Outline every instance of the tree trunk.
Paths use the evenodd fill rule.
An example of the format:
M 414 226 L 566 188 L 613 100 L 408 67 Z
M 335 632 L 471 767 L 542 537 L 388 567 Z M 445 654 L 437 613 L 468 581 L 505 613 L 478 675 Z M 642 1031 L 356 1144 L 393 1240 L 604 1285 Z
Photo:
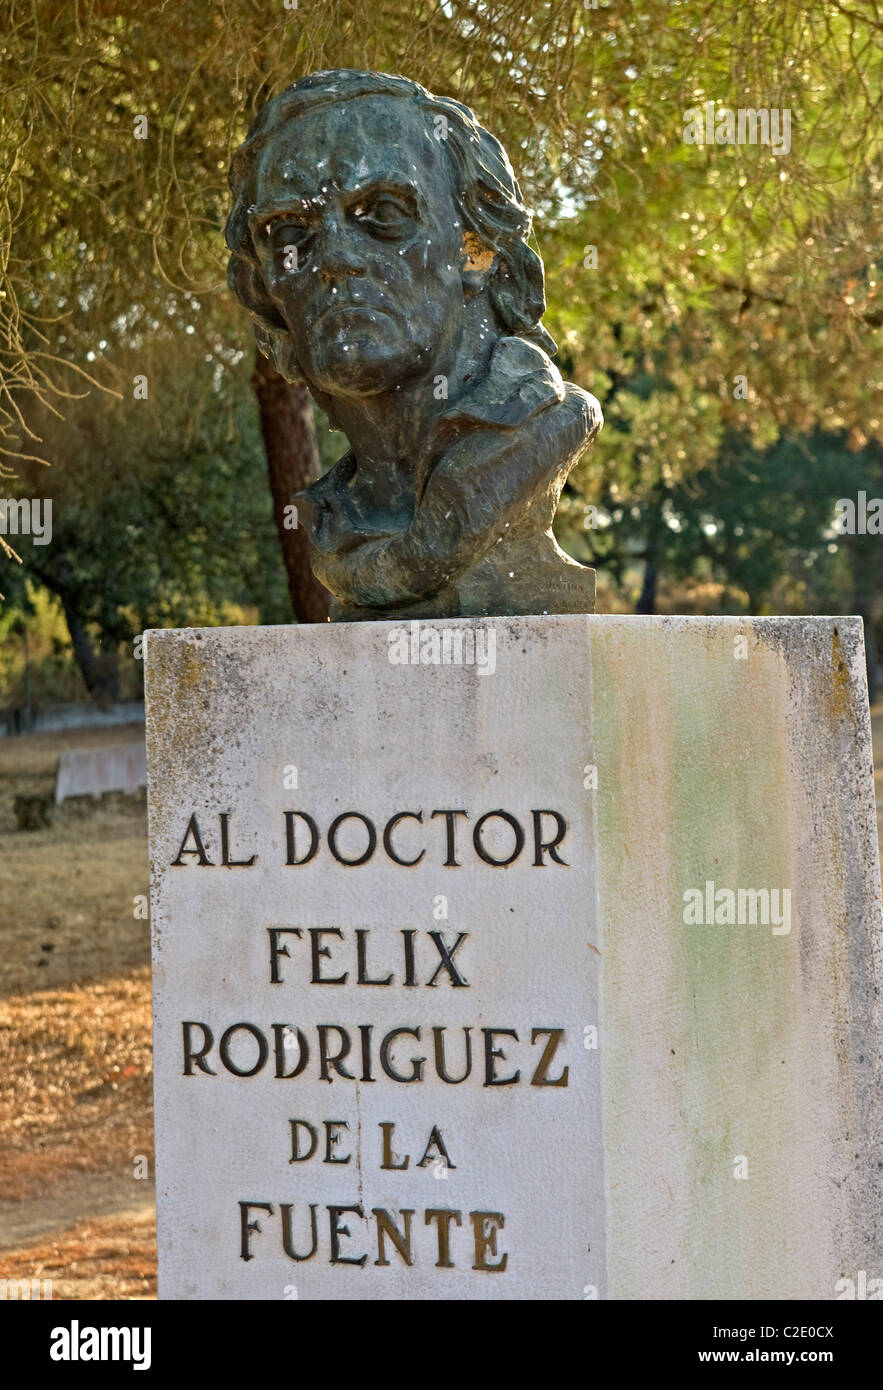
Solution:
M 636 608 L 636 614 L 654 614 L 656 611 L 657 571 L 653 552 L 650 552 L 645 562 L 642 590 Z
M 308 536 L 301 527 L 292 524 L 295 514 L 286 510 L 294 505 L 293 496 L 319 476 L 319 461 L 312 416 L 311 398 L 306 388 L 289 384 L 258 351 L 252 381 L 259 404 L 261 430 L 265 447 L 275 520 L 280 539 L 293 611 L 298 622 L 311 623 L 328 621 L 328 594 L 311 573 Z
M 89 694 L 99 706 L 105 708 L 119 700 L 119 677 L 117 653 L 113 648 L 107 652 L 96 652 L 87 628 L 81 621 L 66 595 L 60 594 L 61 600 L 75 656 Z
M 103 708 L 120 699 L 118 650 L 116 641 L 111 634 L 104 634 L 104 641 L 109 644 L 106 651 L 96 651 L 88 629 L 79 612 L 76 600 L 76 589 L 72 581 L 71 567 L 65 552 L 59 549 L 53 557 L 55 562 L 51 572 L 40 573 L 38 577 L 48 590 L 56 595 L 61 602 L 75 657 L 89 695 Z

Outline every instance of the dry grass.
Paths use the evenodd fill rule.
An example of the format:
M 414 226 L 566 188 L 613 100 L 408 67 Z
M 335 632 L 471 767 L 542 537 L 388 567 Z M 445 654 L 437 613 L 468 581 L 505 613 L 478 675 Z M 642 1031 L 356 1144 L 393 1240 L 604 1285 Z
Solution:
M 139 741 L 144 735 L 143 724 L 134 723 L 83 729 L 75 729 L 0 739 L 0 775 L 5 783 L 7 779 L 19 777 L 36 777 L 53 778 L 58 757 L 61 752 L 79 748 L 98 747 Z
M 0 1170 L 5 1178 L 0 1203 L 0 1277 L 52 1278 L 55 1298 L 144 1298 L 155 1294 L 155 1246 L 151 1182 L 135 1179 L 137 1156 L 153 1156 L 149 925 L 134 916 L 134 898 L 149 891 L 144 807 L 116 796 L 93 806 L 63 808 L 48 830 L 17 832 L 11 804 L 18 793 L 51 794 L 57 757 L 61 749 L 133 741 L 143 732 L 136 725 L 112 729 L 39 735 L 0 741 L 0 1148 Z
M 3 948 L 0 954 L 0 997 L 120 973 L 149 962 L 149 923 L 134 917 L 134 897 L 148 894 L 148 872 L 145 807 L 134 800 L 115 795 L 97 803 L 67 803 L 55 810 L 51 827 L 36 832 L 18 831 L 12 809 L 14 798 L 21 793 L 52 795 L 57 758 L 62 749 L 96 746 L 109 742 L 133 742 L 144 735 L 140 725 L 100 730 L 72 731 L 0 740 L 0 930 Z
M 149 969 L 142 967 L 132 973 L 66 989 L 50 989 L 0 1001 L 0 1163 L 4 1176 L 0 1212 L 7 1202 L 38 1196 L 69 1173 L 114 1170 L 131 1181 L 135 1154 L 152 1155 L 151 1030 Z
M 83 818 L 35 832 L 0 833 L 0 998 L 127 971 L 149 963 L 149 922 L 134 917 L 136 896 L 148 894 L 145 812 L 117 811 L 102 807 L 89 819 Z M 3 778 L 0 770 L 0 797 L 3 793 Z
M 4 1278 L 51 1279 L 53 1299 L 147 1299 L 156 1297 L 156 1249 L 153 1211 L 149 1209 L 143 1213 L 89 1220 L 48 1238 L 2 1254 L 2 1274 Z

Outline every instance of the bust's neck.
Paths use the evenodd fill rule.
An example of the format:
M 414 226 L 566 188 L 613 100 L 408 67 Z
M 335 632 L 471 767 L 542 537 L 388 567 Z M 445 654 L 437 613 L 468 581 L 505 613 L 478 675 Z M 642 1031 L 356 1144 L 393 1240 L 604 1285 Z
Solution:
M 313 393 L 347 437 L 356 460 L 359 491 L 369 505 L 381 511 L 410 514 L 414 504 L 414 485 L 417 468 L 436 421 L 460 397 L 486 374 L 493 349 L 502 334 L 484 294 L 466 300 L 457 342 L 442 341 L 429 369 L 379 395 L 368 398 L 328 397 Z M 447 382 L 447 395 L 439 388 L 439 377 Z

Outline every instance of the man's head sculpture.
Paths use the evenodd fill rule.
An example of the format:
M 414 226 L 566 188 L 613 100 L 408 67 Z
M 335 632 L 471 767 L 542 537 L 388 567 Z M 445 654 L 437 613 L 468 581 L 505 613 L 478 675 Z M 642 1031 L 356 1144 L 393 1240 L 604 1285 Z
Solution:
M 565 556 L 553 539 L 551 523 L 566 476 L 602 425 L 595 398 L 563 381 L 547 355 L 556 346 L 540 322 L 545 308 L 542 261 L 526 243 L 531 221 L 504 150 L 466 107 L 398 76 L 342 70 L 312 74 L 275 97 L 262 109 L 232 161 L 228 283 L 253 319 L 259 348 L 288 380 L 304 382 L 352 447 L 330 471 L 298 497 L 309 517 L 314 572 L 335 597 L 331 616 L 337 619 L 590 612 L 594 605 L 594 573 Z

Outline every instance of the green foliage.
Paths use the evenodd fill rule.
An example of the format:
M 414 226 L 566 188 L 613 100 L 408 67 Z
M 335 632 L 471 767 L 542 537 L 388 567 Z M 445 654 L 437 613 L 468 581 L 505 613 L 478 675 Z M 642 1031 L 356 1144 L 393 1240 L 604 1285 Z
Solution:
M 168 365 L 151 379 L 147 400 L 112 401 L 96 411 L 93 398 L 70 403 L 63 421 L 49 416 L 39 421 L 57 462 L 51 470 L 28 462 L 9 493 L 52 497 L 52 543 L 43 547 L 19 540 L 23 568 L 11 567 L 6 594 L 12 606 L 24 607 L 26 581 L 37 581 L 67 600 L 82 622 L 94 624 L 108 641 L 128 643 L 147 627 L 216 623 L 230 605 L 255 605 L 261 621 L 283 621 L 288 615 L 285 581 L 266 480 L 262 446 L 248 380 L 232 381 L 195 336 L 185 338 L 187 353 L 170 333 Z M 206 408 L 194 411 L 193 403 L 202 392 Z
M 8 710 L 40 709 L 46 705 L 84 700 L 86 695 L 81 674 L 74 661 L 63 611 L 57 598 L 46 589 L 29 583 L 20 607 L 7 603 L 0 614 L 0 703 Z M 120 687 L 123 697 L 140 696 L 140 671 L 133 661 Z
M 835 436 L 857 450 L 881 440 L 878 271 L 883 54 L 874 0 L 753 0 L 599 0 L 597 7 L 566 0 L 524 6 L 514 0 L 418 0 L 413 4 L 341 0 L 289 10 L 245 0 L 181 7 L 157 0 L 8 1 L 0 94 L 0 366 L 0 454 L 22 473 L 16 489 L 56 497 L 61 538 L 79 576 L 78 599 L 106 632 L 133 632 L 146 621 L 195 620 L 215 603 L 248 595 L 265 615 L 275 612 L 278 562 L 255 557 L 271 540 L 253 411 L 246 403 L 251 335 L 224 287 L 227 165 L 253 114 L 269 95 L 313 69 L 345 66 L 399 71 L 469 103 L 506 146 L 538 219 L 535 240 L 546 261 L 550 327 L 570 375 L 601 398 L 608 424 L 564 495 L 559 533 L 616 575 L 664 543 L 666 565 L 725 566 L 730 582 L 771 594 L 812 529 L 769 530 L 769 547 L 731 544 L 723 560 L 670 529 L 660 509 L 690 495 L 727 507 L 747 505 L 764 536 L 776 486 L 800 489 L 804 475 L 774 451 L 779 438 Z M 778 155 L 762 144 L 694 146 L 684 142 L 685 112 L 706 104 L 791 111 L 791 149 Z M 599 501 L 621 519 L 603 535 L 582 530 L 583 507 Z M 770 495 L 737 484 L 743 455 L 769 471 Z M 150 381 L 150 406 L 131 397 L 135 372 Z M 1 590 L 23 592 L 12 564 L 2 566 Z M 38 455 L 52 464 L 52 475 L 39 475 L 19 456 Z M 324 463 L 342 449 L 319 428 Z M 736 377 L 747 378 L 747 399 L 733 394 Z M 814 573 L 837 575 L 822 556 Z M 134 138 L 143 116 L 147 139 Z
M 99 367 L 85 359 L 101 340 L 139 341 L 144 362 L 167 288 L 202 296 L 204 313 L 222 299 L 228 159 L 254 112 L 269 95 L 310 70 L 344 65 L 402 72 L 472 104 L 507 147 L 540 220 L 536 233 L 549 270 L 550 321 L 585 382 L 601 394 L 652 356 L 683 406 L 702 396 L 701 419 L 723 410 L 734 373 L 749 374 L 754 427 L 880 429 L 865 388 L 880 360 L 867 330 L 880 321 L 875 263 L 880 215 L 882 53 L 872 0 L 808 6 L 800 0 L 720 0 L 686 4 L 662 0 L 601 0 L 597 8 L 561 0 L 531 5 L 418 1 L 414 6 L 341 0 L 289 10 L 238 1 L 180 9 L 158 0 L 60 7 L 51 0 L 11 0 L 0 111 L 0 163 L 9 170 L 0 204 L 9 242 L 0 341 L 13 385 L 73 385 L 72 370 L 115 379 L 113 355 Z M 764 145 L 686 145 L 684 112 L 705 102 L 792 112 L 791 149 L 776 156 Z M 641 472 L 692 467 L 715 441 L 682 410 L 659 420 L 665 457 L 639 464 Z M 7 398 L 7 448 L 24 447 L 13 388 Z M 584 269 L 586 245 L 598 247 L 598 270 Z M 138 117 L 146 117 L 146 139 L 134 138 Z
M 874 442 L 857 451 L 850 450 L 843 435 L 818 433 L 808 437 L 783 436 L 765 449 L 756 449 L 744 434 L 731 430 L 723 438 L 714 461 L 683 479 L 623 498 L 615 485 L 602 495 L 600 506 L 584 515 L 581 505 L 572 501 L 566 512 L 565 538 L 575 556 L 610 573 L 621 586 L 627 584 L 637 562 L 650 562 L 670 591 L 673 582 L 693 579 L 715 586 L 718 608 L 747 612 L 781 611 L 859 612 L 873 625 L 883 621 L 883 548 L 879 534 L 842 535 L 835 523 L 840 498 L 856 500 L 861 490 L 870 498 L 883 498 L 883 449 Z

